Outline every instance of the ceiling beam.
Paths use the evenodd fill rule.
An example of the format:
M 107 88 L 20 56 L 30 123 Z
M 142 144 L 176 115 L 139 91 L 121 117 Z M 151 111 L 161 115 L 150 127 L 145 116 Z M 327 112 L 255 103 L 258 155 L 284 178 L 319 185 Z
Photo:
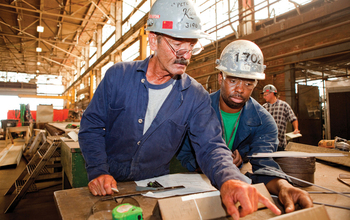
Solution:
M 36 9 L 32 9 L 15 6 L 4 4 L 0 3 L 0 7 L 5 7 L 17 9 L 22 9 L 23 11 L 27 11 L 37 13 L 42 13 L 44 15 L 48 15 L 65 18 L 67 19 L 83 21 L 91 22 L 96 24 L 100 24 L 103 25 L 107 23 L 105 22 L 100 22 L 98 21 L 81 18 L 75 17 L 74 16 L 58 14 L 49 12 L 43 11 Z

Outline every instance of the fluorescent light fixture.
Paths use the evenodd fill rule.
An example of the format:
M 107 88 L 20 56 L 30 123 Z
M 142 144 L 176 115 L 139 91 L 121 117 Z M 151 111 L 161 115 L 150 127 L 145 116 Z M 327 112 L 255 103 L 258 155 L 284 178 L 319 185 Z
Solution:
M 37 32 L 42 32 L 40 33 L 44 32 L 44 27 L 42 26 L 37 26 Z
M 38 47 L 36 48 L 36 52 L 42 52 L 42 48 Z

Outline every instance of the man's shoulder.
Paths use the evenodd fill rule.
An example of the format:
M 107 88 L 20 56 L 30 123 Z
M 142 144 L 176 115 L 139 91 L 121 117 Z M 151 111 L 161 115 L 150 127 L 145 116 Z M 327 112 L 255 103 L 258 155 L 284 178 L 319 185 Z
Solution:
M 260 116 L 263 115 L 269 114 L 265 108 L 253 98 L 251 97 L 250 97 L 246 104 L 244 108 L 244 111 L 254 112 L 254 114 L 256 114 Z
M 183 89 L 188 89 L 192 92 L 204 94 L 208 95 L 208 93 L 202 85 L 192 77 L 185 73 L 183 73 L 180 78 L 181 78 L 183 86 Z
M 277 102 L 278 105 L 281 106 L 285 107 L 286 108 L 290 108 L 290 105 L 285 101 L 278 99 Z

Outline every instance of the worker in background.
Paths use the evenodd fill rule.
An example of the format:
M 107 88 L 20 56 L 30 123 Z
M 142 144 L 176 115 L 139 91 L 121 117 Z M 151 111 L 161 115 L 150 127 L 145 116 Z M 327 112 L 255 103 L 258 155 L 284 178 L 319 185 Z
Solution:
M 25 126 L 29 126 L 32 122 L 33 124 L 34 120 L 31 113 L 30 109 L 30 105 L 28 103 L 26 106 L 25 104 L 24 120 L 24 121 L 23 125 Z
M 211 104 L 216 113 L 216 117 L 220 120 L 223 132 L 222 136 L 228 147 L 232 152 L 233 162 L 237 167 L 241 167 L 243 161 L 251 163 L 253 174 L 249 173 L 245 174 L 251 178 L 253 183 L 264 183 L 271 194 L 278 195 L 279 199 L 284 206 L 287 213 L 295 210 L 295 204 L 297 203 L 306 208 L 313 206 L 312 200 L 307 192 L 293 186 L 289 183 L 284 175 L 278 175 L 272 170 L 277 170 L 283 173 L 278 164 L 271 158 L 250 158 L 254 153 L 271 153 L 276 151 L 278 143 L 276 123 L 270 114 L 254 99 L 250 97 L 254 89 L 257 84 L 257 80 L 261 80 L 265 79 L 263 60 L 263 55 L 259 47 L 252 42 L 245 40 L 236 40 L 225 47 L 216 68 L 221 71 L 218 75 L 218 82 L 221 89 L 214 93 L 210 94 Z M 190 142 L 187 137 L 177 157 L 181 162 L 184 167 L 191 171 L 199 170 L 203 166 L 195 158 L 200 159 L 200 155 L 194 152 Z
M 233 163 L 230 150 L 226 146 L 221 136 L 221 129 L 219 121 L 210 105 L 209 95 L 201 85 L 185 73 L 186 68 L 192 55 L 200 52 L 203 48 L 198 44 L 198 38 L 207 36 L 201 29 L 200 19 L 195 12 L 194 6 L 191 0 L 157 0 L 151 8 L 146 30 L 150 31 L 148 38 L 150 47 L 155 53 L 142 61 L 120 62 L 109 68 L 84 113 L 80 125 L 79 142 L 86 164 L 89 181 L 88 188 L 93 195 L 104 195 L 113 193 L 111 188 L 117 188 L 117 181 L 126 181 L 139 180 L 169 174 L 169 165 L 172 158 L 179 149 L 186 133 L 190 134 L 190 138 L 203 172 L 210 180 L 212 184 L 220 190 L 223 202 L 231 216 L 236 219 L 256 211 L 259 202 L 263 203 L 276 214 L 282 213 L 277 207 L 248 183 L 249 179 L 241 173 Z M 236 202 L 240 202 L 241 206 L 239 210 L 235 206 Z
M 286 130 L 288 121 L 292 123 L 294 129 L 293 133 L 296 134 L 301 132 L 298 129 L 298 120 L 289 104 L 277 98 L 277 90 L 274 85 L 268 84 L 263 89 L 262 93 L 264 98 L 266 102 L 263 106 L 273 117 L 277 125 L 278 131 L 278 141 L 279 139 L 278 151 L 284 151 L 287 144 L 286 137 Z

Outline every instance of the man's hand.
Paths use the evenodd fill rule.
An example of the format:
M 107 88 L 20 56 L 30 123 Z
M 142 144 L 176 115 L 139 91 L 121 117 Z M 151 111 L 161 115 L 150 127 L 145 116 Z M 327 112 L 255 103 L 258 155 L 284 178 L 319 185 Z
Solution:
M 110 175 L 104 174 L 106 175 L 101 175 L 98 177 L 90 181 L 88 185 L 90 192 L 94 195 L 104 196 L 108 194 L 113 194 L 113 192 L 111 188 L 117 188 L 117 183 L 114 178 Z
M 241 155 L 240 155 L 238 150 L 236 149 L 232 154 L 233 162 L 238 168 L 242 163 L 243 161 Z
M 235 220 L 239 219 L 239 217 L 243 217 L 254 212 L 258 210 L 258 203 L 261 202 L 274 213 L 277 215 L 281 215 L 281 211 L 268 199 L 258 192 L 256 188 L 251 185 L 241 181 L 237 180 L 228 180 L 222 185 L 220 190 L 222 201 L 226 208 L 229 215 Z M 240 203 L 239 211 L 235 205 L 238 201 Z
M 296 129 L 292 132 L 295 134 L 301 133 L 300 132 L 300 130 Z
M 285 209 L 285 212 L 288 213 L 293 212 L 295 209 L 295 204 L 299 204 L 302 208 L 308 208 L 313 207 L 313 203 L 311 198 L 307 192 L 298 188 L 295 187 L 290 184 L 284 179 L 281 179 L 277 178 L 272 180 L 266 185 L 269 191 L 274 194 L 278 195 L 280 202 L 284 205 Z

